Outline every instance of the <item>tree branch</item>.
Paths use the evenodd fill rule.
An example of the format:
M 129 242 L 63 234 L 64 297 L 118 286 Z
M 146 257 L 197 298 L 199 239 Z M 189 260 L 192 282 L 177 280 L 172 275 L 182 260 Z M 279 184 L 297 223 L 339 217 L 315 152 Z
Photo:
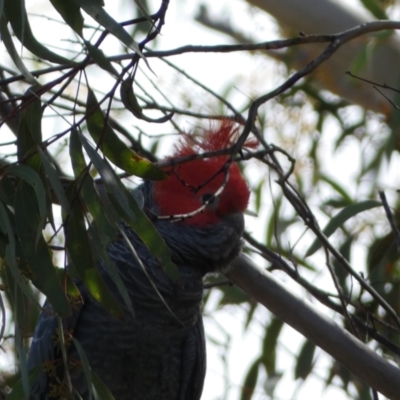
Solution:
M 373 388 L 390 399 L 396 400 L 400 398 L 400 369 L 391 364 L 334 322 L 318 311 L 312 306 L 284 288 L 282 284 L 268 272 L 260 270 L 251 260 L 242 254 L 235 259 L 224 273 L 227 278 L 262 304 L 276 316 L 292 327 L 325 351 Z

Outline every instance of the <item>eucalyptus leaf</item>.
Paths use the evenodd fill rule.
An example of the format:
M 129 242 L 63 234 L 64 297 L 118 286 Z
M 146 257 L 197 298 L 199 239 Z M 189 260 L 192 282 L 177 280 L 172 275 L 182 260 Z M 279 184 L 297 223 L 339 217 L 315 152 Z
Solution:
M 171 252 L 165 243 L 163 239 L 152 223 L 142 211 L 130 192 L 124 187 L 119 179 L 109 165 L 93 148 L 82 134 L 79 135 L 80 139 L 86 151 L 100 175 L 111 199 L 115 200 L 114 207 L 121 217 L 139 236 L 155 258 L 159 259 L 166 273 L 173 279 L 178 278 L 178 272 L 177 267 L 171 262 Z
M 4 0 L 4 9 L 6 16 L 10 23 L 14 33 L 21 43 L 22 45 L 39 58 L 58 64 L 71 64 L 71 61 L 51 51 L 37 40 L 33 34 L 28 19 L 24 0 Z
M 63 290 L 63 288 L 53 265 L 51 254 L 42 234 L 37 238 L 38 227 L 40 223 L 39 211 L 37 202 L 31 187 L 23 181 L 20 181 L 17 187 L 14 206 L 15 210 L 16 229 L 18 237 L 20 241 L 22 252 L 28 262 L 30 270 L 30 275 L 29 277 L 34 285 L 47 296 L 55 311 L 60 316 L 65 317 L 69 315 L 71 311 L 69 303 Z
M 378 201 L 372 200 L 367 200 L 354 204 L 350 205 L 341 210 L 337 215 L 333 217 L 325 227 L 323 231 L 326 237 L 330 236 L 349 219 L 360 213 L 368 210 L 382 205 L 382 203 Z M 307 251 L 305 256 L 307 257 L 315 253 L 323 244 L 317 238 Z
M 104 10 L 101 3 L 97 0 L 75 0 L 78 5 L 88 14 L 96 21 L 122 42 L 128 47 L 137 53 L 141 58 L 145 60 L 144 56 L 140 50 L 138 45 L 127 31 Z
M 147 160 L 141 157 L 127 146 L 117 135 L 114 131 L 108 124 L 101 110 L 93 91 L 89 89 L 87 100 L 87 124 L 89 132 L 92 137 L 109 160 L 114 164 L 125 171 L 132 174 L 146 179 L 155 180 L 166 179 L 166 173 Z

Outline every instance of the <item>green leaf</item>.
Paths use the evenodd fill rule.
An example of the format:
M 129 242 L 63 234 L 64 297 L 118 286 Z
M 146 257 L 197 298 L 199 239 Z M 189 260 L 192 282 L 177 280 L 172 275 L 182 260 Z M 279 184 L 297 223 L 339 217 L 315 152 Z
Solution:
M 38 206 L 38 212 L 39 222 L 37 226 L 37 231 L 35 245 L 41 236 L 46 223 L 46 199 L 45 190 L 42 181 L 37 173 L 31 168 L 24 165 L 13 165 L 7 168 L 7 173 L 18 177 L 26 182 L 33 188 L 37 202 Z
M 103 115 L 93 91 L 89 89 L 87 100 L 87 125 L 90 134 L 102 151 L 111 162 L 123 170 L 131 174 L 150 180 L 158 180 L 167 178 L 166 173 L 158 168 L 147 160 L 141 157 L 133 151 L 123 142 L 120 139 L 115 132 L 111 129 Z
M 258 378 L 259 369 L 260 365 L 261 364 L 260 359 L 256 359 L 250 367 L 246 375 L 242 388 L 240 400 L 250 400 L 253 396 L 253 395 Z
M 97 396 L 97 400 L 115 400 L 113 396 L 105 385 L 94 371 L 91 371 L 92 381 Z
M 42 162 L 45 171 L 49 181 L 59 202 L 59 203 L 65 212 L 69 212 L 69 206 L 68 201 L 65 194 L 63 185 L 60 180 L 57 172 L 54 167 L 51 163 L 49 159 L 47 154 L 38 146 L 38 152 Z
M 37 94 L 38 86 L 34 85 L 27 89 L 24 95 L 25 101 L 21 105 L 22 109 L 19 115 L 19 119 L 17 137 L 17 151 L 19 160 L 27 159 L 26 163 L 39 172 L 40 166 L 40 159 L 36 153 L 37 146 L 42 144 L 42 133 L 41 129 L 42 111 L 40 98 Z
M 173 117 L 174 113 L 171 113 L 159 118 L 155 119 L 150 118 L 143 114 L 143 111 L 133 90 L 133 78 L 129 78 L 122 81 L 120 87 L 120 92 L 121 100 L 125 107 L 137 118 L 148 122 L 155 123 L 164 123 L 168 121 Z
M 93 297 L 100 303 L 112 314 L 118 317 L 122 317 L 122 312 L 117 302 L 114 298 L 109 289 L 103 280 L 96 266 L 90 246 L 88 235 L 86 230 L 84 217 L 78 197 L 75 184 L 71 184 L 67 191 L 70 205 L 70 213 L 63 216 L 65 230 L 66 248 L 74 269 Z
M 7 21 L 4 15 L 0 19 L 0 32 L 1 38 L 3 43 L 6 48 L 7 52 L 18 69 L 24 77 L 27 82 L 31 84 L 37 84 L 37 80 L 29 71 L 23 62 L 17 51 L 15 47 L 7 26 Z
M 76 4 L 74 0 L 50 0 L 53 6 L 61 16 L 68 25 L 82 38 L 82 32 L 84 20 L 80 11 L 80 7 Z
M 21 44 L 38 57 L 57 64 L 71 64 L 71 61 L 54 53 L 37 41 L 32 32 L 27 15 L 25 7 L 25 0 L 4 0 L 4 9 L 6 16 L 10 23 L 14 33 L 21 43 Z
M 65 317 L 69 315 L 71 311 L 69 304 L 60 281 L 53 265 L 51 256 L 47 245 L 42 235 L 37 238 L 38 227 L 40 223 L 40 219 L 38 207 L 32 188 L 21 180 L 17 187 L 15 199 L 15 211 L 16 229 L 21 245 L 21 249 L 29 264 L 30 272 L 29 277 L 34 285 L 47 296 L 50 302 L 58 315 Z
M 89 399 L 92 399 L 92 387 L 91 380 L 92 382 L 91 375 L 91 369 L 85 352 L 83 348 L 78 341 L 72 335 L 72 339 L 81 361 L 82 366 L 85 379 L 87 388 L 88 388 Z
M 27 282 L 26 278 L 23 277 L 19 268 L 18 269 L 17 261 L 16 257 L 11 248 L 8 244 L 5 251 L 5 259 L 7 263 L 7 267 L 8 267 L 15 281 L 18 285 L 22 292 L 27 298 L 33 304 L 39 307 L 41 307 L 37 300 L 33 294 L 31 289 Z
M 0 184 L 0 199 L 7 205 L 14 205 L 15 188 L 14 184 L 10 178 L 6 175 L 4 174 L 1 179 Z
M 74 175 L 76 179 L 87 169 L 87 167 L 82 149 L 82 145 L 79 139 L 78 131 L 76 129 L 72 129 L 70 136 L 69 153 Z
M 349 276 L 349 272 L 345 269 L 343 267 L 340 262 L 338 262 L 336 258 L 333 258 L 332 264 L 334 271 L 339 283 L 339 284 L 344 294 L 349 294 L 349 290 L 347 282 L 347 277 Z M 353 242 L 354 238 L 350 236 L 344 242 L 340 247 L 339 251 L 346 260 L 350 260 L 350 255 Z
M 326 237 L 330 236 L 349 219 L 360 213 L 368 210 L 382 205 L 382 203 L 378 201 L 372 200 L 366 200 L 355 204 L 349 205 L 339 212 L 336 216 L 332 218 L 323 230 Z M 318 238 L 316 239 L 311 246 L 307 251 L 305 257 L 307 257 L 315 253 L 322 245 Z
M 117 71 L 101 49 L 98 48 L 93 45 L 88 41 L 85 40 L 84 42 L 89 54 L 94 61 L 96 62 L 99 67 L 108 72 L 115 77 L 117 77 L 118 73 Z
M 23 383 L 22 379 L 19 379 L 19 380 L 13 387 L 10 393 L 6 396 L 6 400 L 20 400 L 25 398 L 24 393 Z M 43 369 L 43 365 L 38 365 L 40 366 L 35 367 L 29 371 L 29 383 L 30 385 L 34 383 L 36 381 Z
M 320 179 L 330 185 L 332 189 L 334 189 L 346 202 L 349 205 L 353 204 L 353 200 L 347 192 L 340 184 L 336 182 L 331 178 L 326 175 L 322 174 L 321 173 Z
M 283 326 L 283 321 L 274 317 L 273 317 L 267 329 L 264 337 L 263 346 L 262 356 L 261 360 L 265 367 L 267 371 L 268 375 L 274 374 L 276 371 L 276 350 L 280 333 Z
M 316 346 L 310 340 L 306 340 L 303 345 L 297 358 L 297 361 L 295 369 L 295 379 L 301 379 L 305 380 L 312 370 L 313 366 L 313 360 Z
M 97 152 L 93 149 L 84 136 L 80 134 L 80 139 L 88 155 L 101 176 L 106 187 L 111 200 L 114 201 L 114 207 L 120 216 L 139 236 L 155 258 L 159 260 L 165 271 L 173 280 L 179 276 L 177 268 L 171 261 L 171 253 L 160 234 L 140 208 L 132 195 L 123 185 L 109 165 L 105 160 L 101 158 Z
M 75 0 L 78 5 L 88 14 L 96 21 L 111 33 L 128 47 L 137 53 L 141 58 L 145 60 L 145 58 L 140 50 L 138 45 L 127 31 L 104 10 L 98 0 Z
M 112 237 L 114 237 L 116 229 L 114 227 L 119 222 L 116 217 L 112 217 L 110 222 L 106 217 L 110 214 L 112 207 L 109 203 L 103 204 L 106 197 L 98 194 L 95 188 L 96 184 L 88 173 L 81 175 L 87 169 L 82 150 L 82 145 L 79 139 L 77 131 L 75 130 L 71 132 L 70 143 L 70 155 L 72 162 L 75 176 L 80 178 L 79 183 L 81 186 L 80 195 L 92 217 L 94 221 L 89 226 L 92 248 L 96 253 L 98 258 L 102 259 L 103 264 L 117 288 L 130 312 L 134 315 L 134 311 L 131 299 L 123 282 L 115 266 L 109 257 L 107 251 L 109 245 Z
M 379 3 L 375 0 L 360 0 L 367 10 L 371 12 L 371 14 L 377 18 L 378 19 L 388 19 L 387 15 Z

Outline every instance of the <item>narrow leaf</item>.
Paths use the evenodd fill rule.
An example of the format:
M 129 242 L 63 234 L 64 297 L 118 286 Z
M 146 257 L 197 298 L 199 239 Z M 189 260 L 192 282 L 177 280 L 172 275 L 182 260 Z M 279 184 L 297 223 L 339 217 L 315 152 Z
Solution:
M 382 203 L 374 200 L 366 200 L 346 207 L 339 212 L 336 216 L 332 218 L 323 230 L 326 237 L 330 236 L 349 219 L 360 213 L 368 210 L 382 205 Z M 307 257 L 315 253 L 322 245 L 320 241 L 316 239 L 307 251 L 305 256 Z
M 141 157 L 127 146 L 117 135 L 108 124 L 101 110 L 93 91 L 89 89 L 87 100 L 87 125 L 90 134 L 96 143 L 109 160 L 114 164 L 125 171 L 132 174 L 146 179 L 155 180 L 166 179 L 166 173 L 154 165 L 149 161 Z
M 80 7 L 76 4 L 74 0 L 50 0 L 53 6 L 61 16 L 68 25 L 82 38 L 82 32 L 84 20 L 80 11 Z
M 307 339 L 303 345 L 297 358 L 297 361 L 295 369 L 295 380 L 300 378 L 304 380 L 306 379 L 312 370 L 313 366 L 313 361 L 316 345 Z
M 17 264 L 17 260 L 14 253 L 12 251 L 10 246 L 6 246 L 5 255 L 5 259 L 7 263 L 7 267 L 8 267 L 15 281 L 18 285 L 22 292 L 32 304 L 34 304 L 40 307 L 40 305 L 37 300 L 33 294 L 31 289 L 28 284 L 26 278 L 22 276 L 21 272 Z
M 271 321 L 265 333 L 263 344 L 262 357 L 261 359 L 269 375 L 276 373 L 276 351 L 278 339 L 282 329 L 283 325 L 283 321 L 274 317 Z
M 336 192 L 340 194 L 347 203 L 349 205 L 353 203 L 353 201 L 351 197 L 347 192 L 339 183 L 335 181 L 331 178 L 326 175 L 322 174 L 320 177 L 320 179 L 330 185 Z
M 57 172 L 54 167 L 51 163 L 46 153 L 38 146 L 38 152 L 42 161 L 44 169 L 52 187 L 61 207 L 67 212 L 69 211 L 69 205 L 64 190 L 64 188 L 60 180 Z
M 72 166 L 75 178 L 78 179 L 83 172 L 87 169 L 87 167 L 82 149 L 82 145 L 79 139 L 78 131 L 74 128 L 71 132 L 70 136 L 69 153 Z
M 84 376 L 86 381 L 86 385 L 88 389 L 89 395 L 89 400 L 93 399 L 92 386 L 91 381 L 92 383 L 91 374 L 91 369 L 85 352 L 83 348 L 78 341 L 73 337 L 72 336 L 73 342 L 80 358 L 83 370 Z
M 77 131 L 72 131 L 70 138 L 70 155 L 72 162 L 75 176 L 80 178 L 81 189 L 80 194 L 88 210 L 93 218 L 93 222 L 89 227 L 92 246 L 98 258 L 102 260 L 103 264 L 117 288 L 130 312 L 134 315 L 133 305 L 131 299 L 123 282 L 115 266 L 109 258 L 107 251 L 110 242 L 116 230 L 113 226 L 116 226 L 119 222 L 114 216 L 111 221 L 107 220 L 112 208 L 108 202 L 104 207 L 104 201 L 107 197 L 98 194 L 95 188 L 95 183 L 89 174 L 81 175 L 86 169 L 86 165 L 82 150 L 82 145 L 79 139 Z
M 15 48 L 14 43 L 7 27 L 7 22 L 4 15 L 0 19 L 0 32 L 1 38 L 6 48 L 7 52 L 18 69 L 24 77 L 27 82 L 31 84 L 36 84 L 38 83 L 36 79 L 29 71 L 23 62 L 16 49 Z
M 251 400 L 252 397 L 257 383 L 258 376 L 260 364 L 260 359 L 256 359 L 252 364 L 249 369 L 246 375 L 242 388 L 241 396 L 240 399 L 243 400 Z
M 70 307 L 57 274 L 53 265 L 51 256 L 47 245 L 42 235 L 37 239 L 37 233 L 40 220 L 38 206 L 32 188 L 23 181 L 18 184 L 15 199 L 15 211 L 16 229 L 21 245 L 22 252 L 25 256 L 29 264 L 30 272 L 29 277 L 34 285 L 47 296 L 53 307 L 60 316 L 64 317 L 70 315 Z
M 92 59 L 96 62 L 99 67 L 108 72 L 115 77 L 117 77 L 118 73 L 116 69 L 113 66 L 109 59 L 105 56 L 104 52 L 100 49 L 91 44 L 90 42 L 85 40 L 84 42 L 88 52 Z
M 101 5 L 98 0 L 75 0 L 77 4 L 79 4 L 84 11 L 88 14 L 96 21 L 111 33 L 128 47 L 137 53 L 141 58 L 145 60 L 145 58 L 140 50 L 138 45 L 127 31 L 105 11 Z
M 27 15 L 25 7 L 25 0 L 4 0 L 4 10 L 7 17 L 16 36 L 23 46 L 38 57 L 57 64 L 71 64 L 71 61 L 54 53 L 37 41 L 32 32 Z
M 120 92 L 121 100 L 125 107 L 137 118 L 148 122 L 155 123 L 164 123 L 168 121 L 173 117 L 174 113 L 171 113 L 159 118 L 155 119 L 150 118 L 146 116 L 143 112 L 142 107 L 141 107 L 133 90 L 133 78 L 129 78 L 121 82 L 120 88 Z
M 20 379 L 13 387 L 10 393 L 7 395 L 6 400 L 20 400 L 25 398 L 24 394 L 23 383 L 22 379 Z M 30 385 L 34 383 L 38 378 L 40 374 L 43 370 L 43 366 L 39 365 L 29 371 L 29 383 Z
M 76 191 L 76 185 L 73 184 L 67 189 L 70 206 L 70 214 L 64 214 L 64 220 L 67 252 L 75 270 L 93 297 L 107 309 L 112 314 L 118 317 L 122 317 L 122 311 L 105 283 L 96 267 L 94 258 L 90 249 L 90 244 L 85 225 L 84 217 Z
M 38 206 L 38 212 L 39 222 L 37 226 L 37 231 L 36 235 L 35 244 L 37 244 L 37 242 L 41 236 L 46 223 L 46 196 L 42 181 L 37 173 L 31 168 L 24 165 L 13 165 L 7 168 L 7 174 L 16 176 L 22 179 L 26 182 L 33 188 L 36 198 Z
M 105 385 L 94 371 L 91 372 L 92 382 L 97 396 L 97 400 L 115 400 L 113 396 Z
M 80 139 L 86 151 L 103 180 L 111 199 L 114 200 L 114 207 L 119 214 L 122 220 L 125 220 L 138 235 L 150 251 L 153 256 L 159 260 L 165 271 L 171 278 L 176 279 L 178 276 L 178 270 L 171 260 L 171 253 L 161 236 L 154 226 L 140 208 L 130 192 L 125 188 L 107 162 L 100 157 L 98 153 L 94 150 L 83 135 L 79 135 Z

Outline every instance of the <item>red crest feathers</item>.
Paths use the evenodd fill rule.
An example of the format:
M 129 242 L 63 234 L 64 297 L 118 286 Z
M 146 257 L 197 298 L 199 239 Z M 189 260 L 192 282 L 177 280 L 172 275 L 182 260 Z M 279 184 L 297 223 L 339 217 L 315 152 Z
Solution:
M 172 167 L 166 167 L 165 170 L 169 172 L 169 176 L 166 180 L 154 182 L 154 198 L 159 210 L 159 215 L 167 216 L 182 215 L 194 212 L 203 206 L 203 210 L 192 217 L 184 219 L 183 223 L 201 226 L 217 223 L 226 216 L 232 213 L 244 212 L 248 203 L 250 192 L 237 164 L 229 161 L 229 156 L 222 155 L 203 159 L 195 159 Z M 239 130 L 230 120 L 224 120 L 218 128 L 207 131 L 201 136 L 185 135 L 184 139 L 177 148 L 172 158 L 226 149 L 235 144 L 239 135 Z M 204 206 L 204 196 L 215 195 L 219 190 L 219 194 L 214 206 Z M 245 143 L 245 147 L 256 147 L 259 142 L 252 140 Z
M 184 140 L 177 147 L 174 157 L 178 157 L 187 155 L 196 154 L 203 152 L 209 152 L 227 149 L 235 144 L 239 136 L 239 127 L 235 123 L 230 120 L 223 120 L 219 127 L 207 131 L 202 135 L 184 135 Z M 250 148 L 254 148 L 258 146 L 258 141 L 255 139 L 250 139 L 245 142 L 244 147 Z

